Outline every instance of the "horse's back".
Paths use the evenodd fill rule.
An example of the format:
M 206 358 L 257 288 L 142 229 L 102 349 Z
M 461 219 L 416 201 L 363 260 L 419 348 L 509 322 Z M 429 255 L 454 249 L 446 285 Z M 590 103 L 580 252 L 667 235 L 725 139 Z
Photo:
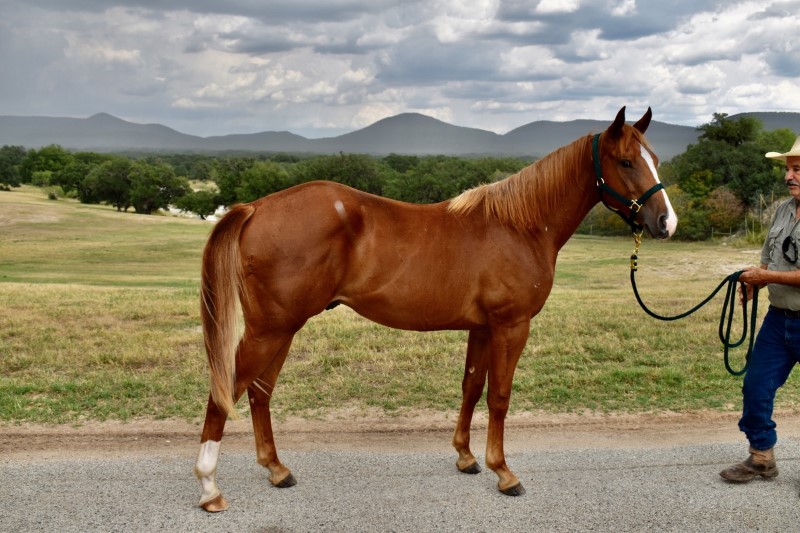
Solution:
M 425 205 L 407 203 L 385 198 L 361 191 L 339 183 L 326 181 L 314 181 L 298 185 L 264 197 L 251 203 L 257 209 L 248 231 L 257 233 L 262 241 L 267 233 L 280 240 L 299 238 L 308 243 L 316 239 L 329 240 L 338 236 L 345 236 L 353 243 L 369 231 L 385 229 L 392 232 L 404 232 L 408 226 L 418 226 L 422 224 L 440 224 L 447 215 L 445 203 Z

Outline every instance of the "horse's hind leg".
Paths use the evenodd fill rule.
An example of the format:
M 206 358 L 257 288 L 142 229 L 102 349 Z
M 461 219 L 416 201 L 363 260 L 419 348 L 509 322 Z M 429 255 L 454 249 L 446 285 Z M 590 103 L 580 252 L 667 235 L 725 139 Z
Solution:
M 279 373 L 287 356 L 291 342 L 291 336 L 280 349 L 269 366 L 247 389 L 249 398 L 253 428 L 256 443 L 257 461 L 270 471 L 269 480 L 275 487 L 282 488 L 290 487 L 296 484 L 296 480 L 289 469 L 282 464 L 278 457 L 273 435 L 270 410 L 270 399 Z
M 286 356 L 293 335 L 257 337 L 253 335 L 245 335 L 237 349 L 236 380 L 234 390 L 234 402 L 238 400 L 258 376 L 269 373 L 269 369 L 275 367 L 275 377 L 279 371 Z M 194 471 L 201 483 L 202 491 L 200 506 L 207 511 L 212 512 L 222 511 L 228 508 L 228 504 L 217 487 L 215 479 L 220 446 L 227 415 L 209 398 L 201 440 L 201 445 Z
M 209 396 L 206 412 L 206 416 L 201 441 L 201 447 L 194 469 L 195 474 L 201 482 L 202 494 L 199 504 L 203 509 L 209 512 L 217 512 L 228 509 L 228 504 L 217 487 L 215 477 L 221 440 L 227 415 L 219 409 L 213 399 Z
M 475 406 L 481 397 L 485 383 L 489 356 L 489 336 L 487 331 L 479 330 L 472 330 L 469 334 L 464 376 L 462 384 L 462 404 L 452 443 L 459 455 L 456 465 L 461 472 L 472 474 L 479 473 L 481 469 L 470 448 L 470 428 Z

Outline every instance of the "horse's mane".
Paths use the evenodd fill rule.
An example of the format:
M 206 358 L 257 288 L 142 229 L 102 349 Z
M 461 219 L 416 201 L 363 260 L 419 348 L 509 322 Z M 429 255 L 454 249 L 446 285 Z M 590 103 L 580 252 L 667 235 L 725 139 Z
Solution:
M 585 172 L 582 166 L 587 158 L 591 160 L 591 147 L 593 135 L 590 134 L 558 149 L 517 173 L 497 182 L 481 185 L 465 191 L 450 201 L 448 211 L 455 214 L 468 214 L 482 205 L 485 217 L 512 227 L 530 229 L 546 223 L 546 217 L 566 196 L 570 187 L 574 186 L 574 179 Z M 625 127 L 622 131 L 622 136 L 614 149 L 616 157 L 632 149 L 632 143 L 639 143 L 652 150 L 644 135 L 633 127 Z
M 482 206 L 485 216 L 510 226 L 520 228 L 532 228 L 543 223 L 547 214 L 563 200 L 572 183 L 572 179 L 583 172 L 581 166 L 589 155 L 591 136 L 586 136 L 558 149 L 513 175 L 497 182 L 481 185 L 466 191 L 451 200 L 448 208 L 449 212 L 456 214 L 467 214 Z

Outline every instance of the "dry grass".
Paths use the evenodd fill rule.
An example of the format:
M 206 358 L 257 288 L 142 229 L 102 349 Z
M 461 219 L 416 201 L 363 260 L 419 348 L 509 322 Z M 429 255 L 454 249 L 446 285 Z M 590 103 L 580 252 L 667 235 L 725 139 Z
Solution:
M 25 189 L 0 195 L 0 421 L 64 422 L 84 419 L 179 418 L 196 419 L 202 415 L 208 392 L 198 306 L 199 257 L 210 223 L 169 217 L 145 217 L 67 201 L 48 201 L 39 190 Z M 689 319 L 667 324 L 647 317 L 636 305 L 627 279 L 632 240 L 576 237 L 561 251 L 554 290 L 543 312 L 533 320 L 530 338 L 515 378 L 512 410 L 641 412 L 645 411 L 738 410 L 740 380 L 725 373 L 717 331 L 720 300 Z M 336 408 L 381 409 L 389 413 L 412 409 L 457 410 L 466 340 L 465 332 L 415 333 L 382 328 L 341 307 L 313 318 L 297 336 L 272 403 L 278 414 L 313 414 Z M 659 243 L 647 240 L 642 244 L 639 279 L 642 296 L 656 311 L 667 314 L 686 310 L 704 297 L 726 273 L 756 263 L 759 251 L 716 244 Z M 780 408 L 793 410 L 800 402 L 800 389 L 792 379 L 780 393 Z

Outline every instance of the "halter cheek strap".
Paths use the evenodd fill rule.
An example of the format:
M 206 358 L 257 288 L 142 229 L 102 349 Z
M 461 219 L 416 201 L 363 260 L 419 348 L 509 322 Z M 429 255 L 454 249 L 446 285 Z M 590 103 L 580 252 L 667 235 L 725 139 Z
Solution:
M 641 233 L 644 228 L 642 224 L 636 222 L 636 218 L 640 210 L 646 201 L 654 194 L 660 190 L 665 189 L 661 183 L 657 183 L 637 199 L 630 199 L 625 197 L 606 184 L 602 176 L 602 171 L 599 154 L 599 141 L 601 134 L 594 135 L 592 143 L 592 154 L 594 165 L 596 181 L 602 203 L 609 209 L 617 213 L 631 228 L 634 233 Z M 609 195 L 628 207 L 629 212 L 627 215 L 607 202 L 606 195 Z

